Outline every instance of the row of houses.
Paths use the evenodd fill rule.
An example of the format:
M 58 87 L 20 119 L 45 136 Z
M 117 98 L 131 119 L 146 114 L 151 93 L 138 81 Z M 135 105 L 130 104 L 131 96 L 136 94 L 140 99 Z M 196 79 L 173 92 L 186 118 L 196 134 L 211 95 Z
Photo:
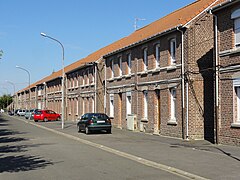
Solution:
M 78 117 L 87 112 L 104 112 L 113 118 L 112 124 L 116 127 L 186 139 L 204 139 L 214 143 L 240 145 L 240 0 L 198 0 L 154 22 L 111 44 L 64 68 L 65 76 L 65 83 L 62 88 L 62 69 L 54 73 L 17 92 L 15 100 L 15 108 L 31 108 L 52 109 L 60 114 L 63 106 L 66 113 L 64 119 L 74 122 Z M 61 97 L 63 91 L 65 99 Z

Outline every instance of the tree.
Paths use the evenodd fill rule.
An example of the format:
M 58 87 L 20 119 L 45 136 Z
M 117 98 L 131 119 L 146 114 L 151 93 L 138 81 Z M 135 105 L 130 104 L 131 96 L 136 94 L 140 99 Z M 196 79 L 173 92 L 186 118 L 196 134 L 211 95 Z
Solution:
M 4 108 L 2 109 L 7 108 L 7 106 L 11 104 L 13 101 L 13 99 L 11 95 L 4 95 L 0 97 L 0 108 Z

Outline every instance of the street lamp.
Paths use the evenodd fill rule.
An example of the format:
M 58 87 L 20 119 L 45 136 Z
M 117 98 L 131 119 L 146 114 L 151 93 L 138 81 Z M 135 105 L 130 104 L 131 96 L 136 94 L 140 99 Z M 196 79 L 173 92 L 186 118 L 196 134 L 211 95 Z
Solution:
M 65 97 L 64 90 L 65 78 L 64 63 L 64 47 L 62 43 L 58 40 L 52 37 L 47 35 L 44 33 L 40 33 L 41 35 L 42 36 L 50 39 L 57 42 L 58 43 L 59 43 L 62 49 L 62 93 L 61 91 L 62 95 L 62 129 L 64 129 L 64 125 L 65 109 Z
M 5 81 L 12 85 L 14 90 L 13 97 L 13 112 L 15 112 L 15 84 L 12 82 L 7 80 Z
M 28 70 L 17 65 L 16 64 L 16 68 L 18 68 L 26 72 L 27 72 L 28 76 L 28 81 L 29 89 L 29 111 L 31 107 L 30 106 L 31 106 L 30 101 L 31 101 L 30 97 L 31 99 L 30 92 L 31 94 L 30 87 L 30 72 Z M 30 118 L 29 117 L 29 119 L 30 119 Z

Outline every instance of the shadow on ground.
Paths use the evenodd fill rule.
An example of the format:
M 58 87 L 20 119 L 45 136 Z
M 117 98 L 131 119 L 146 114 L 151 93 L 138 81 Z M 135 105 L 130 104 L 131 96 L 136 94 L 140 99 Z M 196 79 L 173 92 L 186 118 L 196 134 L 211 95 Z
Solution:
M 5 117 L 1 115 L 0 116 L 0 173 L 7 172 L 12 172 L 27 171 L 45 168 L 46 166 L 53 165 L 53 162 L 46 160 L 42 157 L 35 156 L 31 155 L 27 155 L 28 149 L 28 148 L 33 147 L 37 147 L 45 144 L 35 144 L 27 145 L 21 144 L 20 146 L 20 142 L 26 142 L 30 140 L 25 138 L 19 137 L 26 132 L 22 132 L 14 131 L 10 129 L 9 120 Z M 1 128 L 4 127 L 4 129 Z

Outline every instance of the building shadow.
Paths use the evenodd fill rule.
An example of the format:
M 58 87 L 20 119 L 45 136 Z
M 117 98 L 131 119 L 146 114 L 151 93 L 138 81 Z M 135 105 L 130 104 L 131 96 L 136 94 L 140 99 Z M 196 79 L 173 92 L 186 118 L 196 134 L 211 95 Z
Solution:
M 215 73 L 213 63 L 213 48 L 212 48 L 203 56 L 197 61 L 199 69 L 199 71 L 203 79 L 203 108 L 204 128 L 204 139 L 212 143 L 215 143 L 215 127 L 214 123 L 215 111 L 215 97 L 214 88 L 215 90 L 214 81 L 215 83 L 214 77 Z

